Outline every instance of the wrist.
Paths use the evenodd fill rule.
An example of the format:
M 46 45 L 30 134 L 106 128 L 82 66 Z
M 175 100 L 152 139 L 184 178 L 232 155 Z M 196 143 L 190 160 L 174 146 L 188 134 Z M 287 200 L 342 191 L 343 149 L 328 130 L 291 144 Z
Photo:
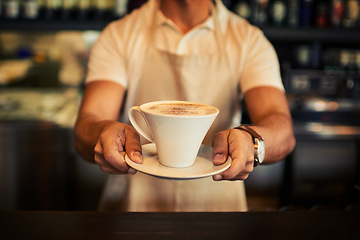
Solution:
M 252 140 L 254 148 L 254 167 L 255 167 L 263 163 L 265 156 L 265 143 L 263 139 L 253 128 L 248 125 L 243 125 L 233 128 L 242 131 L 249 133 L 252 138 Z

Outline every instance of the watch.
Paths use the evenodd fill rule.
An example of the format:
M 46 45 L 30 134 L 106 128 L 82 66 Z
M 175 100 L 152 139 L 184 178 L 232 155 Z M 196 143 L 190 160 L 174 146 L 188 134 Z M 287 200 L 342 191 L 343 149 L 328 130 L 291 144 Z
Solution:
M 265 143 L 262 137 L 255 131 L 250 127 L 246 125 L 242 125 L 238 127 L 233 128 L 236 129 L 242 130 L 247 132 L 251 135 L 254 145 L 254 167 L 258 166 L 258 165 L 262 164 L 265 156 Z

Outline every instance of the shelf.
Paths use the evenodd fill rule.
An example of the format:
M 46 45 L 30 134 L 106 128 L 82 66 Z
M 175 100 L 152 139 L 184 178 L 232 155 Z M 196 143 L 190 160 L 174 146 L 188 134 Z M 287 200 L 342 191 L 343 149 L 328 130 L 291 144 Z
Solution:
M 0 19 L 0 30 L 15 31 L 77 31 L 94 30 L 99 31 L 103 29 L 110 21 L 102 20 L 91 21 L 73 20 L 69 21 L 55 20 L 48 21 L 42 20 L 8 20 Z
M 354 43 L 360 43 L 360 28 L 298 28 L 276 27 L 262 27 L 265 34 L 270 40 L 277 41 L 318 41 L 331 42 Z M 74 31 L 95 30 L 100 31 L 110 22 L 105 20 L 99 21 L 83 21 L 79 20 L 65 21 L 58 20 L 54 21 L 36 20 L 8 20 L 0 19 L 0 30 L 17 31 L 56 31 L 69 30 Z
M 279 41 L 317 41 L 330 42 L 353 43 L 360 43 L 360 28 L 291 28 L 269 27 L 264 27 L 263 30 L 265 34 L 270 40 Z

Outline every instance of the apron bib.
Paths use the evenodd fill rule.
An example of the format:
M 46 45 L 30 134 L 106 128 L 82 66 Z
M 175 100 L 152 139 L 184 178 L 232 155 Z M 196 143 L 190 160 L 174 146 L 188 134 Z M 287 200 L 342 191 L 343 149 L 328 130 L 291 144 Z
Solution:
M 157 49 L 154 43 L 156 13 L 152 20 L 152 26 L 149 32 L 149 47 L 144 65 L 142 76 L 138 82 L 129 84 L 127 104 L 125 114 L 132 105 L 140 105 L 147 102 L 162 100 L 184 100 L 212 105 L 220 109 L 220 113 L 204 140 L 204 144 L 211 145 L 215 132 L 231 128 L 233 118 L 221 113 L 232 113 L 238 125 L 240 121 L 240 110 L 238 94 L 238 85 L 230 68 L 229 61 L 224 48 L 215 6 L 212 11 L 215 29 L 215 35 L 218 47 L 216 52 L 212 54 L 186 55 L 180 55 Z M 247 207 L 243 181 L 231 181 L 214 182 L 211 177 L 202 179 L 181 181 L 155 178 L 138 172 L 135 176 L 129 176 L 128 200 L 126 210 L 131 211 L 246 211 Z M 116 181 L 112 175 L 111 185 L 116 186 Z M 159 9 L 156 4 L 155 12 Z

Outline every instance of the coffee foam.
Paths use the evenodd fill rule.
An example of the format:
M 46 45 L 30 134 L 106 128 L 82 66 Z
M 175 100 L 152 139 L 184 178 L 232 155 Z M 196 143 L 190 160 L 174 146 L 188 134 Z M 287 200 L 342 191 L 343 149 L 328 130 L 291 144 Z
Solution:
M 152 104 L 144 107 L 144 111 L 145 111 L 156 114 L 172 115 L 181 116 L 198 116 L 211 115 L 217 113 L 218 110 L 214 107 L 208 105 L 193 103 L 178 102 L 180 103 L 162 103 Z

